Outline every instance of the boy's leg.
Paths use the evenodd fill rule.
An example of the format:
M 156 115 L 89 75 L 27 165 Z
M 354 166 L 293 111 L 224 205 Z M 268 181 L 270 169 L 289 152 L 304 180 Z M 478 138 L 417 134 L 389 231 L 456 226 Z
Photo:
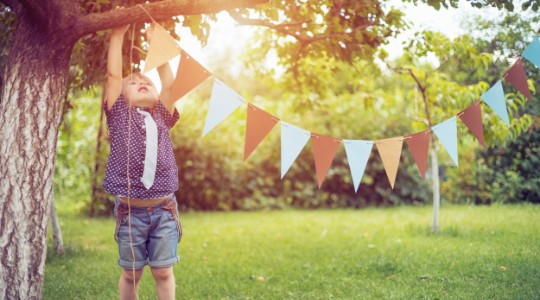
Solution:
M 167 299 L 175 300 L 175 279 L 173 271 L 173 267 L 159 268 L 151 268 L 151 271 L 156 282 L 156 289 L 157 295 L 159 300 L 169 300 Z
M 126 269 L 122 269 L 122 273 L 119 280 L 119 284 L 120 300 L 127 300 L 136 299 L 138 284 L 143 272 L 143 268 L 134 271 Z

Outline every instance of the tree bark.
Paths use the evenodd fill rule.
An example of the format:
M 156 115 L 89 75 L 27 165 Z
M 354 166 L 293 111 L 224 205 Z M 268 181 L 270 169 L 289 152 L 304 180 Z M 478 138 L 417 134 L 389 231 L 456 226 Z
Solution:
M 69 59 L 75 41 L 73 37 L 56 35 L 45 28 L 37 26 L 32 16 L 22 13 L 18 16 L 15 34 L 1 92 L 0 119 L 0 210 L 0 299 L 29 299 L 41 298 L 46 250 L 46 239 L 49 209 L 53 196 L 53 180 L 57 138 L 67 86 Z

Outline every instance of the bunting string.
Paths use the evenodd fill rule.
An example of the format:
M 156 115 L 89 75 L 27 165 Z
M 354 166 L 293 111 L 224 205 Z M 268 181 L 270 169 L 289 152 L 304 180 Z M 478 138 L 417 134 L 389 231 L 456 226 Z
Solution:
M 357 191 L 373 146 L 377 147 L 392 189 L 394 185 L 401 155 L 403 142 L 406 141 L 421 174 L 425 180 L 431 135 L 435 134 L 455 165 L 458 166 L 458 151 L 457 116 L 484 147 L 484 135 L 480 102 L 484 102 L 505 124 L 510 125 L 502 80 L 506 81 L 520 92 L 528 101 L 532 98 L 523 64 L 523 57 L 540 69 L 540 39 L 536 36 L 508 71 L 477 100 L 468 107 L 450 118 L 423 131 L 408 135 L 370 141 L 366 140 L 350 140 L 316 134 L 283 121 L 248 102 L 239 94 L 214 76 L 211 97 L 202 135 L 203 137 L 225 119 L 242 104 L 247 104 L 247 114 L 244 159 L 246 160 L 278 122 L 281 123 L 281 178 L 283 178 L 309 140 L 312 144 L 318 185 L 320 189 L 340 144 L 344 144 L 355 191 Z M 152 39 L 146 59 L 151 62 L 149 68 L 145 62 L 145 72 L 169 61 L 174 57 L 180 55 L 180 60 L 173 90 L 174 97 L 179 100 L 213 74 L 182 49 L 166 31 L 161 29 L 159 42 Z M 141 7 L 149 15 L 147 11 Z

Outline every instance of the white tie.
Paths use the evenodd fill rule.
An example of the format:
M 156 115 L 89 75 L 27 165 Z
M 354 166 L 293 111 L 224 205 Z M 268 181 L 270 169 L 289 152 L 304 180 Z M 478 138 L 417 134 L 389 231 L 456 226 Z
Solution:
M 150 113 L 144 111 L 137 108 L 137 112 L 143 116 L 145 124 L 146 132 L 146 146 L 144 166 L 143 177 L 142 175 L 141 181 L 146 189 L 150 189 L 153 185 L 155 176 L 157 161 L 158 135 L 157 137 L 157 126 Z

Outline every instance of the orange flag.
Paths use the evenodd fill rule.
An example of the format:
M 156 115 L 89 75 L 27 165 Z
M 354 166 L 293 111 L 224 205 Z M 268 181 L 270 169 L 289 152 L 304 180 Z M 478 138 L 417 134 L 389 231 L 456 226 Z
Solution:
M 157 24 L 154 24 L 154 29 L 152 35 L 143 73 L 145 73 L 152 69 L 157 67 L 169 61 L 180 54 L 179 48 L 176 42 L 168 32 L 164 28 Z
M 429 150 L 429 144 L 431 136 L 431 130 L 424 131 L 409 135 L 405 137 L 407 143 L 415 161 L 422 176 L 425 180 L 425 174 L 427 167 L 428 158 Z
M 384 167 L 392 188 L 393 189 L 398 168 L 400 159 L 403 142 L 403 137 L 395 137 L 386 139 L 378 140 L 375 142 L 383 163 Z
M 194 59 L 183 50 L 181 52 L 181 56 L 176 77 L 172 87 L 172 96 L 175 100 L 179 99 L 185 95 L 209 77 L 211 76 L 211 73 L 208 71 Z
M 504 76 L 506 80 L 510 83 L 517 89 L 529 100 L 533 97 L 532 96 L 528 86 L 526 75 L 522 62 L 521 58 L 516 61 L 516 62 L 506 73 Z
M 246 130 L 245 139 L 244 156 L 244 160 L 246 160 L 272 129 L 279 120 L 279 119 L 273 116 L 261 109 L 251 104 L 248 104 L 247 115 Z
M 480 99 L 472 104 L 468 108 L 457 114 L 466 125 L 473 134 L 479 141 L 482 146 L 484 146 L 484 133 L 481 114 Z
M 334 157 L 338 149 L 342 139 L 337 139 L 333 137 L 320 135 L 312 134 L 311 139 L 313 147 L 314 158 L 317 177 L 318 183 L 318 187 L 320 188 L 327 172 L 331 165 Z

